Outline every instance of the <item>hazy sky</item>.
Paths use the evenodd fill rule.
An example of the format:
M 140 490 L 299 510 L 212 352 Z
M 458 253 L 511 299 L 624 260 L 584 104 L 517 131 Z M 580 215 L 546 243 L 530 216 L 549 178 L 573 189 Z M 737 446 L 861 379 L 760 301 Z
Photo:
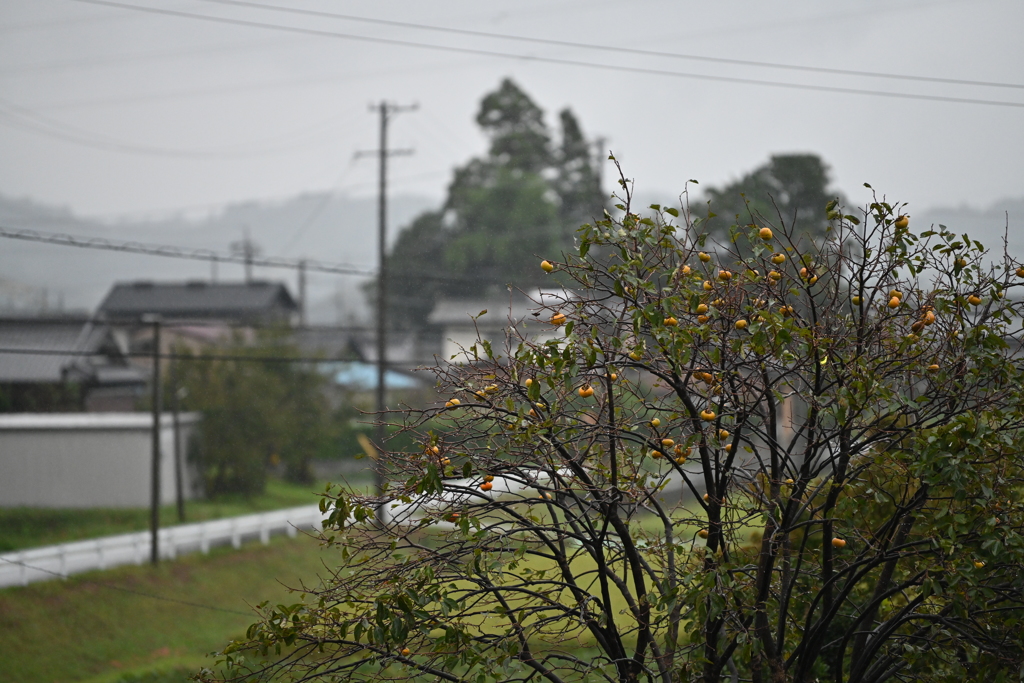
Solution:
M 352 161 L 354 151 L 376 147 L 376 122 L 367 105 L 380 99 L 419 104 L 419 110 L 394 119 L 393 144 L 416 149 L 416 154 L 393 162 L 394 191 L 442 197 L 452 168 L 485 147 L 473 120 L 478 100 L 510 75 L 554 118 L 559 108 L 571 106 L 588 134 L 605 136 L 643 193 L 678 193 L 689 177 L 711 184 L 728 181 L 777 152 L 816 151 L 832 166 L 837 185 L 854 199 L 863 199 L 863 181 L 918 208 L 966 203 L 982 206 L 1001 198 L 1024 196 L 1024 108 L 811 91 L 592 68 L 355 40 L 360 36 L 574 61 L 728 77 L 1024 104 L 1024 2 L 1017 0 L 805 2 L 525 1 L 520 2 L 261 0 L 283 6 L 437 26 L 693 55 L 1012 84 L 1006 87 L 898 80 L 704 62 L 511 41 L 286 13 L 199 0 L 123 0 L 127 4 L 350 36 L 313 35 L 136 11 L 72 0 L 0 0 L 0 193 L 66 205 L 80 213 L 107 217 L 268 198 L 330 188 L 372 194 L 376 169 L 373 160 Z

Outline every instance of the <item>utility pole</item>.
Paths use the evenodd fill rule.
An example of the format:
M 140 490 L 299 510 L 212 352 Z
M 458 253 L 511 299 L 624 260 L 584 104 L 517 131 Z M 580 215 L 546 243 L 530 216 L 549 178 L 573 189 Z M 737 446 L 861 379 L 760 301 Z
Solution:
M 161 323 L 159 315 L 148 315 L 143 317 L 143 322 L 152 325 L 153 344 L 152 349 L 152 406 L 151 485 L 150 523 L 151 539 L 151 555 L 150 560 L 153 565 L 159 564 L 159 515 L 161 484 L 160 480 L 161 452 L 160 446 L 161 430 L 162 395 L 160 367 L 160 331 Z
M 245 282 L 247 285 L 251 283 L 252 279 L 252 269 L 253 251 L 254 253 L 253 245 L 250 239 L 248 227 L 244 228 L 243 250 L 245 261 L 244 269 L 245 275 Z
M 298 273 L 299 323 L 299 326 L 304 328 L 307 323 L 307 297 L 306 264 L 306 260 L 304 259 L 299 262 Z
M 242 256 L 244 265 L 245 281 L 248 286 L 252 281 L 252 274 L 253 260 L 262 254 L 262 249 L 251 240 L 248 226 L 243 227 L 243 239 L 230 244 L 231 253 Z
M 378 157 L 379 170 L 378 225 L 378 248 L 379 254 L 377 300 L 377 324 L 376 329 L 377 359 L 376 409 L 378 416 L 375 431 L 376 449 L 379 454 L 384 452 L 385 430 L 383 422 L 383 414 L 386 408 L 386 395 L 385 378 L 387 365 L 386 342 L 387 329 L 386 312 L 387 282 L 388 277 L 386 253 L 387 186 L 387 160 L 389 156 L 411 155 L 414 151 L 410 149 L 389 150 L 387 144 L 387 131 L 390 115 L 408 111 L 415 111 L 419 106 L 415 104 L 402 106 L 382 101 L 377 105 L 371 105 L 371 112 L 379 113 L 379 146 L 377 150 L 366 152 L 357 152 L 356 157 L 373 155 Z M 379 459 L 374 463 L 376 490 L 377 495 L 382 495 L 384 488 L 384 473 Z M 377 510 L 377 521 L 383 523 L 384 509 L 381 505 Z
M 169 361 L 171 370 L 170 374 L 172 379 L 172 399 L 173 443 L 174 467 L 177 514 L 179 523 L 183 523 L 185 519 L 184 490 L 184 483 L 180 417 L 180 406 L 181 398 L 187 394 L 187 390 L 183 387 L 179 387 L 178 380 L 178 366 L 172 357 Z

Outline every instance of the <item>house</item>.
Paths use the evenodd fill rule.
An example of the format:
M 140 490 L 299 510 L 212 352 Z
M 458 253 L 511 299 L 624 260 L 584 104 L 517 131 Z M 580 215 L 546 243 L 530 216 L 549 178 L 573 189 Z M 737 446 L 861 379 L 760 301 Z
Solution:
M 298 321 L 299 306 L 283 283 L 265 281 L 229 282 L 196 281 L 168 282 L 139 281 L 115 284 L 97 309 L 97 318 L 109 323 L 120 343 L 131 352 L 133 364 L 151 374 L 151 360 L 146 356 L 153 351 L 153 325 L 147 321 L 149 316 L 158 316 L 162 324 L 160 353 L 169 354 L 172 350 L 186 348 L 195 353 L 237 337 L 251 342 L 256 327 L 287 327 Z
M 100 305 L 97 314 L 99 318 L 122 325 L 140 322 L 146 315 L 159 315 L 164 321 L 215 321 L 223 323 L 261 325 L 290 325 L 298 320 L 299 306 L 283 283 L 264 281 L 236 282 L 217 282 L 197 281 L 156 283 L 152 281 L 137 281 L 129 283 L 116 283 Z
M 441 328 L 442 339 L 439 359 L 448 362 L 464 362 L 473 360 L 472 348 L 479 339 L 490 342 L 495 355 L 505 355 L 506 344 L 517 345 L 517 335 L 536 343 L 541 343 L 557 337 L 560 326 L 551 322 L 551 318 L 577 298 L 571 291 L 551 289 L 516 294 L 500 299 L 446 299 L 438 302 L 428 318 L 428 322 Z
M 0 412 L 15 412 L 92 411 L 96 412 L 132 410 L 145 388 L 146 378 L 142 372 L 129 364 L 124 347 L 118 344 L 110 327 L 83 314 L 65 314 L 46 317 L 29 315 L 0 317 Z

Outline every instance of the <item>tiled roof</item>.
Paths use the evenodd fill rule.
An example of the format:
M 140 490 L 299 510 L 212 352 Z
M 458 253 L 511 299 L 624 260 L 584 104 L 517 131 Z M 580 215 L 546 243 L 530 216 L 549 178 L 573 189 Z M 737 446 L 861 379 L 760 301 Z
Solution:
M 116 283 L 99 307 L 100 314 L 110 320 L 136 320 L 147 314 L 158 314 L 166 318 L 188 319 L 208 318 L 238 320 L 285 318 L 299 308 L 283 283 L 260 281 L 247 283 L 213 283 L 202 281 L 171 283 L 159 283 L 140 281 L 131 283 Z
M 0 322 L 0 349 L 16 350 L 69 351 L 77 352 L 72 354 L 51 354 L 0 353 L 0 382 L 9 383 L 61 383 L 67 374 L 88 375 L 92 373 L 91 360 L 100 359 L 103 364 L 108 363 L 110 353 L 118 354 L 106 327 L 92 323 L 83 318 L 36 320 L 29 318 L 2 318 Z M 79 355 L 83 352 L 97 355 Z

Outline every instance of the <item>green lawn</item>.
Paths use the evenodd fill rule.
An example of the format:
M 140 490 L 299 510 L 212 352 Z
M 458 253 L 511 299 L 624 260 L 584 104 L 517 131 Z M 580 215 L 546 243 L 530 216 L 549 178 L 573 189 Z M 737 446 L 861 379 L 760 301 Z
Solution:
M 59 509 L 9 508 L 0 510 L 0 552 L 149 529 L 149 509 Z M 256 496 L 221 496 L 212 500 L 186 501 L 186 522 L 202 521 L 308 504 L 316 504 L 319 500 L 318 493 L 324 490 L 325 484 L 298 485 L 270 478 L 263 494 Z M 175 506 L 164 506 L 161 511 L 161 525 L 179 524 Z
M 255 620 L 249 607 L 263 600 L 295 602 L 280 583 L 296 587 L 301 579 L 311 582 L 323 571 L 322 561 L 330 561 L 330 551 L 322 553 L 316 541 L 301 535 L 297 539 L 276 538 L 267 546 L 251 544 L 238 551 L 219 549 L 207 556 L 193 554 L 174 562 L 164 562 L 158 567 L 129 567 L 81 575 L 69 579 L 0 590 L 0 679 L 10 683 L 64 682 L 85 681 L 92 683 L 137 682 L 169 683 L 214 662 L 204 655 L 221 648 L 231 639 L 243 635 L 247 626 Z

